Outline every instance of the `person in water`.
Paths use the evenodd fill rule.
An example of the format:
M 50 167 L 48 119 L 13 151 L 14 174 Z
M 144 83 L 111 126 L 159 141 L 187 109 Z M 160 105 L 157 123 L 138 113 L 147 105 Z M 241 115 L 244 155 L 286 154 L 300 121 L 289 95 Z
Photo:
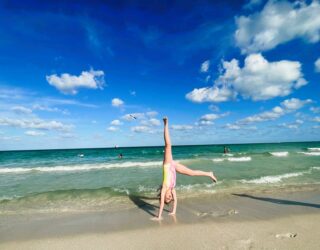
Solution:
M 204 176 L 209 177 L 212 181 L 216 182 L 217 178 L 213 174 L 213 172 L 208 172 L 197 170 L 193 170 L 177 162 L 173 161 L 171 146 L 171 142 L 169 133 L 168 122 L 168 118 L 164 116 L 163 120 L 164 124 L 164 136 L 165 146 L 163 164 L 163 181 L 161 189 L 160 198 L 160 205 L 159 212 L 157 217 L 153 217 L 152 220 L 162 220 L 162 214 L 165 203 L 169 204 L 173 201 L 172 211 L 168 215 L 175 215 L 177 206 L 177 197 L 175 188 L 176 182 L 176 172 L 186 175 L 191 176 Z

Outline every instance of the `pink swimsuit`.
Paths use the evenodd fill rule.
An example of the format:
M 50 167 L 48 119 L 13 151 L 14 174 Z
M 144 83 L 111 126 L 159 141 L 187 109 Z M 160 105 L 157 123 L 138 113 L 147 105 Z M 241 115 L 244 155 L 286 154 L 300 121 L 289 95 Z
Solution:
M 163 183 L 169 188 L 174 188 L 176 184 L 176 175 L 175 162 L 173 161 L 170 162 L 172 163 L 167 163 L 163 165 Z

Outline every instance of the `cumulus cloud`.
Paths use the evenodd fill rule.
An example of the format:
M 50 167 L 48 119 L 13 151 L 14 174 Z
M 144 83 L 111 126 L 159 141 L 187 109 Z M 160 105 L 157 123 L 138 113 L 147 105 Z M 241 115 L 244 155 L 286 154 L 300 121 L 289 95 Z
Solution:
M 146 126 L 135 126 L 131 128 L 131 131 L 137 133 L 154 133 L 154 132 L 150 127 Z
M 195 89 L 187 94 L 186 97 L 189 100 L 193 102 L 199 103 L 208 102 L 223 102 L 228 101 L 235 98 L 236 94 L 233 90 L 226 87 L 219 88 L 215 86 L 211 87 L 207 87 L 196 89 Z
M 251 54 L 245 58 L 244 66 L 241 68 L 238 60 L 234 59 L 230 61 L 223 61 L 221 74 L 215 82 L 214 86 L 205 88 L 195 89 L 186 95 L 186 98 L 191 101 L 200 103 L 205 102 L 219 102 L 228 101 L 234 99 L 237 95 L 241 95 L 244 99 L 251 99 L 256 101 L 261 100 L 267 100 L 276 97 L 289 95 L 295 88 L 299 88 L 308 83 L 303 77 L 301 70 L 301 64 L 296 61 L 291 61 L 285 60 L 274 62 L 269 62 L 260 54 Z
M 316 72 L 320 72 L 320 58 L 318 58 L 315 62 L 315 70 Z
M 241 128 L 241 126 L 239 125 L 227 123 L 225 126 L 225 128 L 232 130 L 240 130 Z
M 119 128 L 114 126 L 111 126 L 106 129 L 109 131 L 115 131 L 119 130 Z
M 118 98 L 113 98 L 111 102 L 112 106 L 116 107 L 120 107 L 124 105 L 124 101 Z
M 229 86 L 237 93 L 241 95 L 245 98 L 250 98 L 254 100 L 265 100 L 280 96 L 285 96 L 290 94 L 294 88 L 299 88 L 307 83 L 304 79 L 301 70 L 301 64 L 296 61 L 289 61 L 285 60 L 274 62 L 269 62 L 260 54 L 253 54 L 246 57 L 243 68 L 240 68 L 238 60 L 234 59 L 229 62 L 225 61 L 223 63 L 223 73 L 215 82 Z
M 320 107 L 310 107 L 310 111 L 314 113 L 320 113 Z
M 257 122 L 262 122 L 271 120 L 275 120 L 286 114 L 293 112 L 301 108 L 305 105 L 312 102 L 310 99 L 304 100 L 300 100 L 296 98 L 291 98 L 281 102 L 280 106 L 275 106 L 272 110 L 263 112 L 252 116 L 249 116 L 245 118 L 238 121 L 237 124 L 247 124 Z
M 31 136 L 41 136 L 45 135 L 45 133 L 37 131 L 29 130 L 30 131 L 26 131 L 25 134 Z
M 150 119 L 141 121 L 141 124 L 145 126 L 160 126 L 161 124 L 161 123 L 158 119 L 152 118 Z
M 199 125 L 212 125 L 214 120 L 215 120 L 228 115 L 230 113 L 217 114 L 211 113 L 213 114 L 208 114 L 204 115 L 200 118 L 198 123 L 196 124 Z
M 150 117 L 154 117 L 158 115 L 158 112 L 154 111 L 148 111 L 150 112 L 146 112 L 146 115 Z
M 55 74 L 47 76 L 46 75 L 46 80 L 47 80 L 49 84 L 55 87 L 64 94 L 70 94 L 74 95 L 77 94 L 79 88 L 81 88 L 98 89 L 96 88 L 102 89 L 104 84 L 104 72 L 100 70 L 94 71 L 96 70 L 91 69 L 90 71 L 83 71 L 79 76 L 71 75 L 67 73 L 61 74 L 61 76 L 59 76 Z
M 320 117 L 318 115 L 317 117 L 315 117 L 311 120 L 315 122 L 320 122 Z
M 54 120 L 50 121 L 43 120 L 38 118 L 26 119 L 16 119 L 4 118 L 0 118 L 0 125 L 7 126 L 24 128 L 31 129 L 40 129 L 49 130 L 66 131 L 70 130 L 72 127 L 72 125 L 63 124 L 63 123 Z
M 28 108 L 21 106 L 14 106 L 16 107 L 12 107 L 11 110 L 12 110 L 16 113 L 21 114 L 31 114 L 32 112 L 32 110 Z
M 204 73 L 208 72 L 210 66 L 210 62 L 211 61 L 207 60 L 205 61 L 201 64 L 200 71 L 200 72 Z
M 236 20 L 237 29 L 235 33 L 236 44 L 241 49 L 242 53 L 249 53 L 263 51 L 272 49 L 281 44 L 300 37 L 309 43 L 317 43 L 320 39 L 320 6 L 319 1 L 314 0 L 309 5 L 302 1 L 295 1 L 291 2 L 285 1 L 276 1 L 270 0 L 264 7 L 262 11 L 248 16 L 239 16 Z
M 171 127 L 173 130 L 177 130 L 182 131 L 189 130 L 193 129 L 193 126 L 189 125 L 171 125 Z
M 112 120 L 110 124 L 114 126 L 119 126 L 123 124 L 120 120 L 113 120 L 113 122 Z

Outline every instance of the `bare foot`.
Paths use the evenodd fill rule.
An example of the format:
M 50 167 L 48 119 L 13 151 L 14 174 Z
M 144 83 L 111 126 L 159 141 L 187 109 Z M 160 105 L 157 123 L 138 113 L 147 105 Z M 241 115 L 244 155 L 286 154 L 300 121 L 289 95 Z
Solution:
M 160 217 L 161 218 L 156 217 L 152 217 L 151 219 L 150 217 L 150 220 L 155 221 L 160 221 L 164 218 Z
M 177 214 L 175 212 L 171 212 L 167 215 L 174 216 Z
M 216 183 L 217 182 L 217 178 L 213 175 L 213 171 L 212 173 L 211 171 L 209 176 L 212 180 L 212 181 Z
M 168 122 L 168 117 L 165 116 L 163 119 L 164 124 L 166 125 Z

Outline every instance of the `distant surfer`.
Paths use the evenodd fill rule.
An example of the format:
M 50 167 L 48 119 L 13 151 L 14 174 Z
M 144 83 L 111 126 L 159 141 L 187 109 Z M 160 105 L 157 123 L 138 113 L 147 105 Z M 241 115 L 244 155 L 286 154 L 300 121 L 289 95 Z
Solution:
M 176 172 L 184 175 L 193 176 L 203 176 L 208 177 L 214 182 L 218 181 L 212 172 L 208 172 L 197 170 L 193 170 L 177 162 L 173 161 L 169 131 L 168 124 L 168 118 L 164 116 L 163 120 L 164 124 L 164 139 L 165 143 L 163 165 L 162 167 L 163 171 L 163 181 L 160 193 L 160 206 L 158 216 L 151 218 L 153 220 L 161 220 L 162 213 L 164 208 L 164 204 L 170 204 L 173 200 L 173 206 L 171 211 L 168 215 L 175 215 L 177 206 L 177 198 L 175 189 L 176 181 Z

